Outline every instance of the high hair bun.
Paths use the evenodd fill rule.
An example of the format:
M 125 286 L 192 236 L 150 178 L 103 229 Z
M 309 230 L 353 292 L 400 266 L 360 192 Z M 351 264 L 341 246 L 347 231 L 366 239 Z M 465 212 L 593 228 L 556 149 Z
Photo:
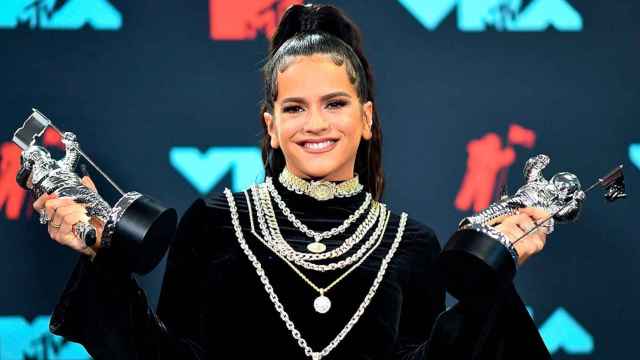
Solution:
M 347 44 L 358 53 L 360 53 L 361 39 L 359 31 L 357 27 L 342 11 L 335 7 L 330 5 L 323 5 L 307 4 L 305 5 L 293 5 L 288 8 L 283 15 L 276 31 L 272 39 L 270 54 L 273 55 L 282 44 L 290 38 L 298 34 L 323 32 L 335 36 Z

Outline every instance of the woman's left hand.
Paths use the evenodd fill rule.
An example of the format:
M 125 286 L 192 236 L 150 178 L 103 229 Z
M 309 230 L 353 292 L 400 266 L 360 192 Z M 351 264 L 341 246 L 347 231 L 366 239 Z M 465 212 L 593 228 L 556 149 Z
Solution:
M 496 229 L 506 235 L 511 242 L 515 241 L 536 225 L 546 219 L 551 214 L 539 208 L 521 208 L 519 214 L 510 216 L 503 219 L 500 224 L 495 226 Z M 541 251 L 545 244 L 547 235 L 543 226 L 542 226 L 516 243 L 515 248 L 519 256 L 518 261 L 518 265 L 522 265 L 529 257 Z

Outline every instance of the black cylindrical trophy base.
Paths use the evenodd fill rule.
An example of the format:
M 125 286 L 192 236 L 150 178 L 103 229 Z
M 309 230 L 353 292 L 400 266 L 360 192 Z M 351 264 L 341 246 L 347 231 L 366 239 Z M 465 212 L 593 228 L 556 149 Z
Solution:
M 444 280 L 447 291 L 459 300 L 470 300 L 476 298 L 481 298 L 494 293 L 511 282 L 516 272 L 516 264 L 508 249 L 498 241 L 489 236 L 474 230 L 464 229 L 455 232 L 449 240 L 439 257 L 438 264 Z
M 112 245 L 113 250 L 123 262 L 127 270 L 140 274 L 146 274 L 153 270 L 162 259 L 175 233 L 177 222 L 177 212 L 173 209 L 164 207 L 149 197 L 142 195 L 128 206 L 117 223 L 115 232 L 113 236 Z

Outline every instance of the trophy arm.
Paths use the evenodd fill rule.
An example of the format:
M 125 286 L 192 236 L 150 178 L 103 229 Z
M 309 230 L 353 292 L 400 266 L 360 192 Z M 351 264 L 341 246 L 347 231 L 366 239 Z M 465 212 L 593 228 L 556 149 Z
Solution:
M 541 180 L 543 180 L 542 170 L 547 167 L 550 162 L 550 158 L 546 155 L 540 154 L 527 160 L 524 167 L 523 173 L 526 183 L 529 183 Z
M 65 147 L 65 155 L 59 162 L 59 166 L 64 169 L 70 171 L 74 171 L 80 157 L 79 144 L 77 140 L 76 135 L 70 132 L 65 132 L 62 138 L 62 142 Z

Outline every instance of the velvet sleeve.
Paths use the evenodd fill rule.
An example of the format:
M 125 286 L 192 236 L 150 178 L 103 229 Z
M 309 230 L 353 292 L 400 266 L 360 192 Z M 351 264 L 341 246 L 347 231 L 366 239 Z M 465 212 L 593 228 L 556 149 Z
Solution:
M 100 249 L 93 262 L 83 254 L 78 261 L 51 318 L 50 327 L 51 332 L 83 345 L 95 360 L 130 359 L 204 359 L 206 355 L 198 333 L 199 306 L 198 301 L 199 281 L 203 266 L 196 249 L 206 211 L 204 200 L 197 199 L 182 217 L 175 238 L 170 246 L 157 314 L 149 306 L 146 295 L 130 273 L 124 272 L 119 266 L 116 255 L 108 249 Z
M 403 287 L 401 309 L 398 336 L 395 347 L 394 360 L 411 360 L 426 359 L 427 353 L 431 345 L 430 337 L 434 323 L 438 317 L 445 309 L 445 292 L 435 272 L 435 262 L 440 252 L 441 248 L 435 235 L 431 229 L 409 218 L 405 229 L 403 245 L 411 260 L 406 263 L 407 269 L 407 281 Z
M 536 359 L 550 359 L 548 352 L 524 304 L 512 285 L 494 293 L 487 294 L 486 298 L 471 302 L 459 302 L 449 309 L 445 309 L 445 289 L 436 267 L 437 259 L 441 249 L 434 233 L 427 227 L 415 222 L 416 229 L 410 232 L 412 236 L 413 251 L 417 255 L 411 265 L 408 287 L 403 293 L 402 310 L 395 353 L 395 360 L 437 360 L 441 359 L 494 360 L 521 358 L 525 353 Z

